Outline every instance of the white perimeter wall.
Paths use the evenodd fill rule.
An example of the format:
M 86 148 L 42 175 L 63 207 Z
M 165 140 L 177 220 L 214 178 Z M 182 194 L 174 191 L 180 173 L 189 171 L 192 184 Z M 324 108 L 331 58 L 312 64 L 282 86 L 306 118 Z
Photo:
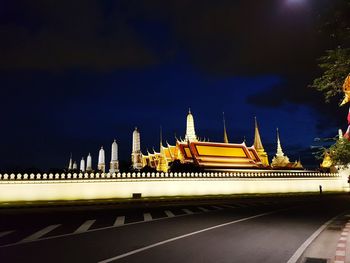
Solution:
M 322 185 L 323 191 L 348 191 L 347 175 L 341 175 L 330 177 L 300 178 L 182 178 L 163 178 L 141 179 L 136 178 L 130 179 L 105 179 L 91 180 L 87 179 L 79 180 L 32 180 L 21 180 L 17 181 L 5 180 L 0 181 L 0 202 L 52 200 L 69 200 L 92 199 L 117 198 L 131 198 L 133 193 L 141 193 L 142 197 L 175 196 L 212 195 L 245 194 L 262 193 L 319 192 L 319 185 Z

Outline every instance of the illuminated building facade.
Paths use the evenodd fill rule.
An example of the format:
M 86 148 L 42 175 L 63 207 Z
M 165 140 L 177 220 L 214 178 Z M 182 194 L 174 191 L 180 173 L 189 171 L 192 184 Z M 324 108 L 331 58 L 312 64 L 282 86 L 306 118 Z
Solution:
M 136 171 L 139 171 L 145 167 L 149 167 L 160 172 L 168 172 L 173 163 L 180 164 L 190 164 L 196 167 L 200 170 L 215 171 L 227 171 L 239 169 L 304 169 L 300 161 L 290 162 L 288 157 L 283 152 L 278 131 L 277 132 L 277 152 L 270 165 L 268 156 L 264 148 L 260 134 L 257 120 L 255 117 L 254 142 L 252 146 L 247 146 L 245 139 L 242 143 L 230 143 L 226 128 L 225 117 L 223 116 L 223 142 L 210 142 L 197 136 L 195 127 L 193 115 L 189 109 L 186 120 L 186 131 L 184 140 L 176 138 L 176 144 L 171 146 L 168 142 L 164 145 L 161 134 L 160 137 L 159 152 L 153 151 L 146 154 L 142 154 L 141 150 L 140 131 L 135 127 L 132 137 L 131 168 Z M 110 173 L 115 173 L 119 172 L 118 145 L 115 139 L 111 147 Z M 98 158 L 98 165 L 97 170 L 104 173 L 106 169 L 105 160 L 105 153 L 103 147 L 100 148 Z M 92 173 L 92 162 L 90 152 L 86 161 L 86 172 Z M 71 156 L 69 163 L 68 171 L 74 169 Z M 82 168 L 79 170 L 84 171 Z
M 142 155 L 142 165 L 151 167 L 159 171 L 168 172 L 170 163 L 175 161 L 179 161 L 183 164 L 193 164 L 206 170 L 213 170 L 249 168 L 251 169 L 264 168 L 270 168 L 269 163 L 268 156 L 264 149 L 261 139 L 256 118 L 255 121 L 255 133 L 254 144 L 250 147 L 247 146 L 245 142 L 239 144 L 235 143 L 229 143 L 226 129 L 225 118 L 224 121 L 224 135 L 223 142 L 212 142 L 201 140 L 198 138 L 195 131 L 194 118 L 190 110 L 189 110 L 186 121 L 186 129 L 185 140 L 176 139 L 176 145 L 174 146 L 168 144 L 164 146 L 161 139 L 159 153 L 155 152 L 151 153 L 147 152 L 147 155 Z

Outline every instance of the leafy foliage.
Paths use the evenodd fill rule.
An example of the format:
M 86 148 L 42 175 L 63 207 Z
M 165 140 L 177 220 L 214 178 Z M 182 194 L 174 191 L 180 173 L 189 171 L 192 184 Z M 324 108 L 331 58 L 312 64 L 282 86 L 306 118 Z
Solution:
M 311 86 L 324 94 L 326 102 L 330 102 L 330 99 L 342 93 L 342 87 L 345 79 L 350 72 L 350 48 L 338 48 L 334 50 L 327 50 L 326 55 L 321 57 L 319 66 L 323 71 L 322 76 L 314 80 L 313 84 Z
M 340 138 L 340 139 L 336 141 L 336 143 L 329 148 L 329 153 L 334 165 L 343 165 L 348 166 L 350 163 L 350 141 L 344 138 Z

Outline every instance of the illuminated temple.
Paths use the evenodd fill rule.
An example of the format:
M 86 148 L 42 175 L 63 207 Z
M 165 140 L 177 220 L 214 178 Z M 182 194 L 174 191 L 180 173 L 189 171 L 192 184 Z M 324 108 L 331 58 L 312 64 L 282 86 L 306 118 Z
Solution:
M 279 168 L 302 169 L 301 162 L 290 163 L 288 158 L 277 151 L 278 160 L 285 160 L 271 167 L 269 163 L 268 156 L 263 146 L 256 118 L 255 119 L 255 129 L 254 144 L 248 147 L 245 142 L 239 143 L 229 143 L 224 119 L 224 137 L 223 142 L 211 142 L 199 139 L 196 134 L 193 115 L 189 109 L 187 117 L 185 140 L 176 139 L 176 145 L 171 145 L 167 143 L 164 146 L 161 137 L 159 152 L 154 151 L 151 153 L 147 151 L 146 155 L 142 154 L 142 163 L 140 166 L 144 167 L 148 166 L 159 171 L 168 172 L 171 162 L 178 161 L 184 164 L 192 164 L 205 170 L 220 170 L 243 169 L 264 169 Z M 135 158 L 132 158 L 133 162 L 133 168 L 139 165 L 134 163 Z M 278 137 L 278 150 L 281 149 Z

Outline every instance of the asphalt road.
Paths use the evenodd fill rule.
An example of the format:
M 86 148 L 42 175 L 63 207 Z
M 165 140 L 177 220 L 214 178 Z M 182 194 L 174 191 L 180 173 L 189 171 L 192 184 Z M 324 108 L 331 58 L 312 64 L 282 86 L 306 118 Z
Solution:
M 0 262 L 196 262 L 280 263 L 287 262 L 299 247 L 321 226 L 328 220 L 341 213 L 346 213 L 350 208 L 350 196 L 339 196 L 272 198 L 230 200 L 214 203 L 190 203 L 182 205 L 144 205 L 136 208 L 96 207 L 78 207 L 56 208 L 8 209 L 0 211 Z

